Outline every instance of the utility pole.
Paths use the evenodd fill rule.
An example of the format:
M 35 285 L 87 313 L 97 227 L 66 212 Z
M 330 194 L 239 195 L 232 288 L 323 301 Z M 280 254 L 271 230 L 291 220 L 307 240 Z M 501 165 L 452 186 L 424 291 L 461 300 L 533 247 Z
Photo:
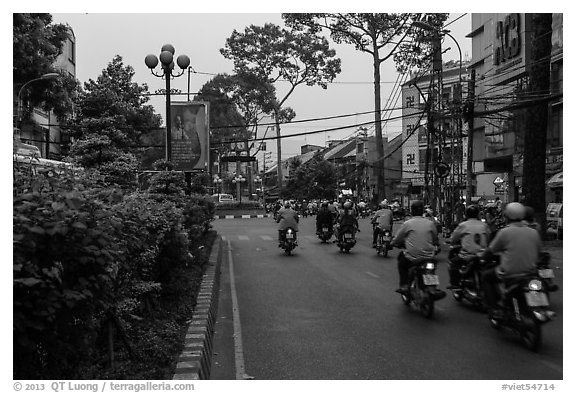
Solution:
M 466 205 L 470 207 L 474 190 L 473 155 L 473 147 L 474 115 L 475 86 L 476 70 L 471 70 L 471 77 L 468 83 L 468 96 L 465 108 L 465 115 L 468 125 L 467 157 L 467 165 L 466 182 L 467 186 L 466 199 Z

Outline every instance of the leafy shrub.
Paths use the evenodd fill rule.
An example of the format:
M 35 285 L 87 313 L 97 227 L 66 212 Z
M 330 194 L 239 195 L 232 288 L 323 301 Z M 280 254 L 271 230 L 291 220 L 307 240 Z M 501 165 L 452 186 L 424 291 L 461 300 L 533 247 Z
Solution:
M 128 354 L 137 358 L 153 350 L 160 356 L 168 356 L 160 350 L 162 337 L 154 338 L 154 320 L 163 314 L 163 297 L 174 295 L 173 279 L 199 261 L 195 255 L 207 225 L 213 215 L 214 204 L 202 196 L 192 196 L 140 193 L 111 188 L 104 177 L 95 172 L 65 173 L 58 177 L 41 170 L 34 174 L 25 166 L 15 166 L 14 175 L 13 226 L 14 356 L 14 379 L 71 379 L 85 376 L 86 364 L 98 359 L 104 363 L 109 362 L 115 349 L 108 347 L 106 338 L 110 333 L 128 349 Z M 111 370 L 100 365 L 91 371 L 105 375 Z M 149 341 L 140 341 L 139 332 L 148 331 Z M 165 334 L 172 337 L 177 329 L 169 328 Z M 195 266 L 198 272 L 203 266 Z

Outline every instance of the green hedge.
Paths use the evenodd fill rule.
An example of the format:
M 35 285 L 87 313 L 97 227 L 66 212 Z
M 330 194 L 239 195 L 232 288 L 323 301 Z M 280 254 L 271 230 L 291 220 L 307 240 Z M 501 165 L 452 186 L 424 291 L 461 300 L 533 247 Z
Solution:
M 197 253 L 214 214 L 214 204 L 205 196 L 165 195 L 123 191 L 103 182 L 97 174 L 68 172 L 59 175 L 41 170 L 34 175 L 28 166 L 14 166 L 13 232 L 13 303 L 14 379 L 67 379 L 86 378 L 86 369 L 95 358 L 112 365 L 119 346 L 131 357 L 165 346 L 157 337 L 149 342 L 149 350 L 143 349 L 130 340 L 162 314 L 162 297 L 170 295 L 175 271 L 198 264 Z M 163 326 L 173 332 L 178 327 Z M 99 370 L 92 377 L 97 380 Z

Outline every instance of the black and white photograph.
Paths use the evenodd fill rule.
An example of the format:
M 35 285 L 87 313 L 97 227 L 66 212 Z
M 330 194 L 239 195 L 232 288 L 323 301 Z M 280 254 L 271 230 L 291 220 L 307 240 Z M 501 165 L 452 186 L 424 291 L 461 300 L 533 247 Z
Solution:
M 537 7 L 518 2 L 504 4 L 414 3 L 249 3 L 193 4 L 188 2 L 103 4 L 33 2 L 12 7 L 13 96 L 12 293 L 12 322 L 7 391 L 291 391 L 428 391 L 437 392 L 568 391 L 573 376 L 570 370 L 570 306 L 564 307 L 563 6 Z

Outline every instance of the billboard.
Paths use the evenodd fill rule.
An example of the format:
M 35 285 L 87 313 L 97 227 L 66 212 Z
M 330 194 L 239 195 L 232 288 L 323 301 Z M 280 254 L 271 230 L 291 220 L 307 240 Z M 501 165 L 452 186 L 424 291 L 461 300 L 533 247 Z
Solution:
M 171 102 L 171 140 L 172 162 L 174 166 L 174 170 L 186 171 L 199 170 L 207 170 L 209 159 L 209 107 L 207 102 L 197 101 L 189 101 L 185 102 Z

